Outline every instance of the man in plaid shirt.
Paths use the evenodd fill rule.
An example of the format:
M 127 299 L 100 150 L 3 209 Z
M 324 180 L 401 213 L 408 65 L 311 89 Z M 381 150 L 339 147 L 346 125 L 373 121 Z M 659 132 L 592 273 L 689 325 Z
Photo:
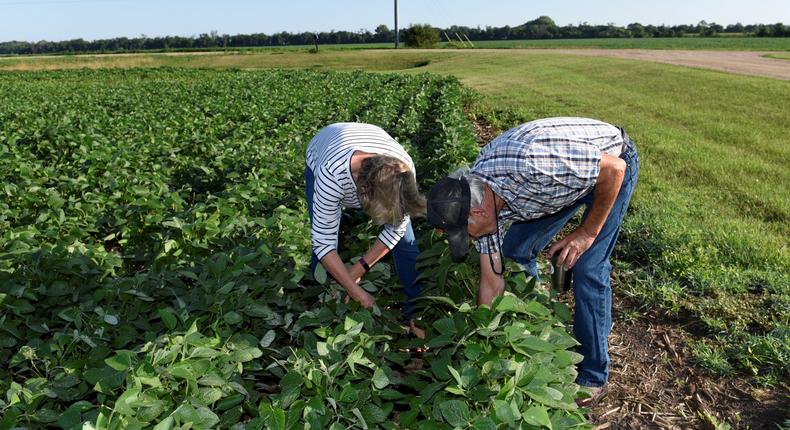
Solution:
M 439 181 L 431 190 L 428 201 L 428 219 L 431 224 L 445 231 L 453 258 L 459 261 L 467 254 L 470 235 L 480 253 L 481 275 L 477 304 L 490 304 L 494 298 L 504 292 L 502 253 L 523 265 L 533 276 L 538 277 L 536 257 L 583 205 L 585 210 L 581 225 L 549 248 L 549 256 L 557 255 L 557 264 L 572 270 L 575 305 L 574 335 L 580 343 L 580 353 L 585 357 L 579 365 L 577 383 L 590 388 L 594 396 L 579 403 L 589 407 L 604 395 L 608 376 L 608 338 L 611 328 L 610 256 L 638 177 L 639 163 L 635 145 L 621 128 L 597 120 L 584 118 L 549 118 L 533 121 L 513 128 L 496 138 L 482 150 L 470 171 L 454 174 Z

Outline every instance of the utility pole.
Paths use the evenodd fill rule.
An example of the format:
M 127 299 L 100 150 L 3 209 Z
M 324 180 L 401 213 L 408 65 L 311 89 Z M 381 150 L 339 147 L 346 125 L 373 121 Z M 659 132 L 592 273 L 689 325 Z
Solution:
M 394 14 L 395 36 L 395 48 L 397 49 L 399 46 L 399 37 L 398 16 L 398 0 L 394 0 Z

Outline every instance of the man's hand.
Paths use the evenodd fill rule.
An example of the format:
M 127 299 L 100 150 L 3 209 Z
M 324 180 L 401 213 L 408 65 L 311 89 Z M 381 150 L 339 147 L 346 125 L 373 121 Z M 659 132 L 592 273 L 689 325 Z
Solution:
M 593 193 L 593 199 L 586 217 L 579 228 L 549 248 L 549 257 L 560 251 L 556 263 L 568 270 L 574 266 L 582 254 L 590 248 L 603 227 L 618 195 L 624 176 L 626 165 L 625 160 L 603 153 L 600 164 L 600 170 Z
M 419 339 L 425 339 L 426 335 L 426 334 L 425 330 L 421 328 L 416 325 L 413 319 L 409 321 L 409 332 Z
M 582 254 L 588 250 L 594 242 L 596 235 L 590 234 L 584 226 L 581 226 L 564 238 L 551 246 L 548 252 L 549 257 L 553 256 L 556 252 L 560 252 L 557 259 L 557 264 L 568 270 L 572 268 L 578 260 Z

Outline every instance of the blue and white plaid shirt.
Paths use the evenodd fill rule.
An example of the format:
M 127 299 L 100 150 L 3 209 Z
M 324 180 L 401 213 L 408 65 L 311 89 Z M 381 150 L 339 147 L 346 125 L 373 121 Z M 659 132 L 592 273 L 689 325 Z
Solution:
M 490 186 L 508 205 L 499 212 L 498 223 L 500 236 L 504 237 L 506 224 L 510 221 L 528 221 L 556 213 L 571 205 L 590 192 L 596 184 L 603 152 L 616 157 L 620 155 L 624 142 L 620 128 L 597 120 L 585 118 L 562 117 L 536 120 L 510 129 L 489 143 L 481 152 L 469 173 L 480 178 Z M 480 253 L 490 253 L 499 251 L 495 240 L 489 241 L 489 236 L 482 236 L 474 242 Z M 489 249 L 488 242 L 494 243 L 493 249 Z

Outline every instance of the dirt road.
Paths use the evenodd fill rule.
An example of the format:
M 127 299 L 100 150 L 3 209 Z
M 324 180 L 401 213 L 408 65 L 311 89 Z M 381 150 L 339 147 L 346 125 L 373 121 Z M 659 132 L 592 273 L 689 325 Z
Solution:
M 770 52 L 742 51 L 714 51 L 692 50 L 652 50 L 630 49 L 625 50 L 605 49 L 554 49 L 546 52 L 558 52 L 576 55 L 603 56 L 651 61 L 700 68 L 710 69 L 740 74 L 769 77 L 786 80 L 790 80 L 790 60 L 767 58 L 763 56 Z

